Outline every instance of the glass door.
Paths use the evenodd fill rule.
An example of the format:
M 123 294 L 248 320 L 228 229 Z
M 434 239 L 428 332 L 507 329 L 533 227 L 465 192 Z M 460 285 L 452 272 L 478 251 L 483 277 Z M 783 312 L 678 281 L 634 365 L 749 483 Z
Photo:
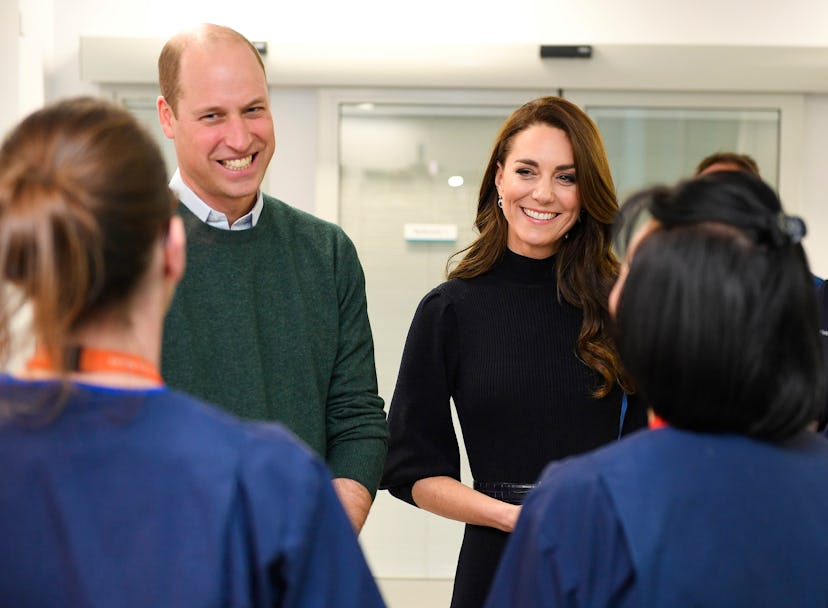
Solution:
M 710 154 L 723 151 L 748 154 L 756 160 L 763 178 L 778 190 L 787 208 L 792 211 L 799 207 L 803 108 L 802 96 L 796 95 L 721 95 L 690 93 L 623 93 L 566 91 L 566 96 L 584 108 L 596 122 L 604 138 L 620 202 L 637 189 L 658 183 L 670 184 L 692 175 L 699 161 Z
M 320 94 L 320 140 L 316 213 L 340 224 L 355 242 L 366 274 L 369 313 L 374 334 L 380 395 L 390 403 L 407 331 L 416 306 L 425 293 L 445 279 L 445 266 L 450 255 L 466 246 L 474 237 L 473 224 L 481 175 L 502 122 L 520 103 L 555 91 L 480 92 L 468 91 L 330 91 Z M 672 183 L 691 174 L 700 159 L 720 149 L 751 154 L 758 162 L 766 180 L 781 188 L 789 199 L 798 195 L 798 164 L 803 102 L 796 96 L 669 94 L 635 94 L 564 91 L 564 95 L 585 109 L 598 124 L 606 143 L 619 198 L 656 182 Z M 449 579 L 453 576 L 463 525 L 417 510 L 380 491 L 360 539 L 372 568 L 379 578 Z M 471 482 L 467 465 L 463 460 L 464 481 Z
M 417 304 L 428 291 L 444 280 L 448 257 L 469 244 L 475 236 L 473 228 L 481 179 L 495 138 L 505 118 L 529 96 L 500 104 L 466 94 L 463 99 L 435 98 L 404 102 L 389 99 L 377 102 L 374 97 L 338 102 L 338 222 L 355 243 L 366 275 L 369 312 L 373 331 L 380 393 L 388 406 L 392 397 L 406 335 Z M 462 536 L 463 525 L 415 509 L 381 491 L 360 538 L 375 575 L 381 578 L 452 579 Z M 465 453 L 461 456 L 464 482 L 472 483 Z
M 748 154 L 756 160 L 765 179 L 774 186 L 778 185 L 778 159 L 780 124 L 780 113 L 778 109 L 760 110 L 737 110 L 624 107 L 599 107 L 587 109 L 604 136 L 611 165 L 618 181 L 617 186 L 619 198 L 624 198 L 635 189 L 656 181 L 671 183 L 692 175 L 699 161 L 714 152 L 724 151 Z

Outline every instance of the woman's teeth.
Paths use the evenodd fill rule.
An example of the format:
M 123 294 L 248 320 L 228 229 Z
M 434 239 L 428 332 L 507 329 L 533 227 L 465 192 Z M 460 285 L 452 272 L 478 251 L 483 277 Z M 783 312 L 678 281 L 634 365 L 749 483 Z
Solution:
M 557 213 L 547 212 L 541 212 L 535 211 L 531 209 L 525 208 L 521 208 L 524 214 L 534 219 L 541 220 L 550 220 L 556 217 Z

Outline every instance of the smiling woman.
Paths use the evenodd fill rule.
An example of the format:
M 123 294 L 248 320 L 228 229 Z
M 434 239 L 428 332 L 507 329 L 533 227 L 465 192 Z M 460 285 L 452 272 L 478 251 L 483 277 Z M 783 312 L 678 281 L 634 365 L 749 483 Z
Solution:
M 565 131 L 545 124 L 536 124 L 515 136 L 512 146 L 503 162 L 499 162 L 495 182 L 498 192 L 498 203 L 508 224 L 507 246 L 512 251 L 527 257 L 538 259 L 548 258 L 557 251 L 561 240 L 578 220 L 581 206 L 578 197 L 577 178 L 571 145 Z
M 624 389 L 630 389 L 607 329 L 607 298 L 619 266 L 610 249 L 610 224 L 618 205 L 601 137 L 592 121 L 576 105 L 555 96 L 531 101 L 513 112 L 501 128 L 482 180 L 475 224 L 479 234 L 445 282 L 424 296 L 412 321 L 389 414 L 391 440 L 382 485 L 396 497 L 437 514 L 467 523 L 455 578 L 452 606 L 482 606 L 504 545 L 517 519 L 522 501 L 547 463 L 600 446 L 645 425 L 645 407 L 633 398 L 626 419 L 621 418 Z M 474 481 L 472 488 L 460 483 L 459 447 L 452 423 L 450 399 L 456 406 Z

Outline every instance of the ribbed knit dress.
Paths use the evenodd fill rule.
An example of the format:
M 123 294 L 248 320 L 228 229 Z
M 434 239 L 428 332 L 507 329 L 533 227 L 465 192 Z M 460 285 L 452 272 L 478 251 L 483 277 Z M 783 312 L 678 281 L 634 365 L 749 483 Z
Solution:
M 491 271 L 472 279 L 453 279 L 437 287 L 423 298 L 412 320 L 389 413 L 391 440 L 381 487 L 413 505 L 411 486 L 419 479 L 436 476 L 460 477 L 459 449 L 451 418 L 450 399 L 455 403 L 474 480 L 488 482 L 534 483 L 548 462 L 581 453 L 618 439 L 622 394 L 617 385 L 606 398 L 595 400 L 590 393 L 600 384 L 600 377 L 576 357 L 576 342 L 582 322 L 582 311 L 557 299 L 555 257 L 539 260 L 523 257 L 507 250 Z M 508 535 L 493 528 L 467 525 L 456 573 L 452 606 L 482 606 Z M 646 409 L 632 398 L 626 414 L 623 432 L 627 433 L 646 426 Z

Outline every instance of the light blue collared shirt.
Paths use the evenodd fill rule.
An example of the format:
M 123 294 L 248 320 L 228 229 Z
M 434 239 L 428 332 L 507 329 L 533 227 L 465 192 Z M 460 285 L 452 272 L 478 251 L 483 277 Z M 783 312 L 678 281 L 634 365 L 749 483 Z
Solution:
M 257 190 L 256 201 L 252 209 L 234 222 L 232 226 L 229 225 L 226 215 L 213 209 L 196 195 L 185 183 L 181 177 L 180 170 L 177 168 L 170 181 L 169 186 L 183 204 L 201 221 L 213 227 L 225 230 L 246 230 L 255 226 L 263 209 L 263 197 L 261 189 Z

